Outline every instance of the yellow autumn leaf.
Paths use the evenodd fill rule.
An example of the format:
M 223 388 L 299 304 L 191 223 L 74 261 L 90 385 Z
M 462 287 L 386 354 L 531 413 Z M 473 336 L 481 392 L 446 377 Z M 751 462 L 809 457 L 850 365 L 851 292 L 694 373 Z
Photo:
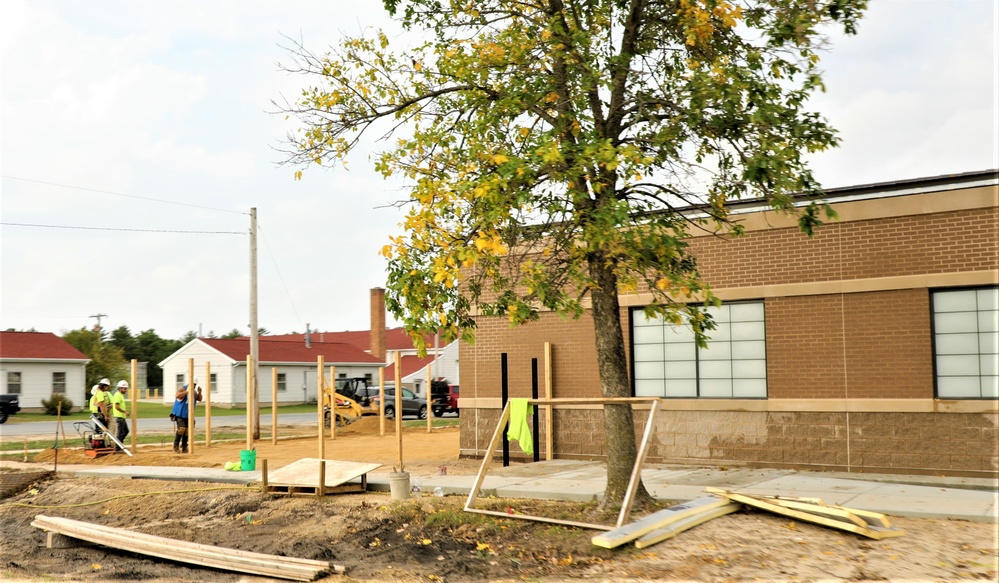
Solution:
M 509 161 L 509 157 L 505 155 L 501 154 L 495 154 L 492 158 L 493 163 L 499 165 L 505 163 Z
M 425 538 L 421 540 L 421 544 L 424 545 L 428 545 L 432 544 L 432 540 L 428 538 Z

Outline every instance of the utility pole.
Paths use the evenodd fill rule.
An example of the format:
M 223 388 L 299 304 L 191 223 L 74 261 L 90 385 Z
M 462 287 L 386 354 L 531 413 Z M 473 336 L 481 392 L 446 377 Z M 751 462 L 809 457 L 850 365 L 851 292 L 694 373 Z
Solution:
M 253 423 L 252 434 L 254 439 L 260 439 L 260 413 L 259 409 L 258 374 L 259 355 L 257 285 L 257 208 L 251 207 L 250 212 L 251 227 L 250 232 L 250 346 L 250 353 L 252 357 L 254 370 L 246 372 L 252 380 L 252 419 Z M 251 407 L 250 402 L 246 406 Z
M 97 319 L 97 327 L 99 342 L 102 342 L 103 333 L 101 323 L 102 318 L 108 317 L 108 314 L 99 313 L 98 314 L 89 316 L 93 318 Z

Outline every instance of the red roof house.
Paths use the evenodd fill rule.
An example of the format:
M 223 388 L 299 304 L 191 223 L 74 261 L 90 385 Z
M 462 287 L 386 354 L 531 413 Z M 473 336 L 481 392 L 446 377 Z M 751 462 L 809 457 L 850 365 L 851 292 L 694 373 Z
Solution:
M 8 332 L 0 332 L 0 380 L 3 384 L 0 392 L 20 394 L 20 407 L 29 409 L 42 407 L 41 401 L 55 394 L 65 395 L 77 405 L 81 405 L 89 398 L 86 383 L 86 365 L 91 361 L 88 357 L 61 338 L 52 333 L 44 332 Z

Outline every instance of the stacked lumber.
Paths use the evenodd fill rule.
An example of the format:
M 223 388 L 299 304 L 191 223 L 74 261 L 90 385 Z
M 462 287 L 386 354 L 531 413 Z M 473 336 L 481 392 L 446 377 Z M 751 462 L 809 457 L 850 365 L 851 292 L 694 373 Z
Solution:
M 63 518 L 37 515 L 32 523 L 34 527 L 122 550 L 200 566 L 298 581 L 310 581 L 329 571 L 341 573 L 345 567 L 332 565 L 328 562 L 264 554 L 195 543 L 162 537 L 106 526 Z
M 635 546 L 641 549 L 672 537 L 679 533 L 717 517 L 737 511 L 742 506 L 723 497 L 708 496 L 672 506 L 646 516 L 636 521 L 607 532 L 596 535 L 591 539 L 592 544 L 606 548 L 613 548 L 637 539 Z
M 858 509 L 825 504 L 821 499 L 754 495 L 714 488 L 706 488 L 709 492 L 738 503 L 801 520 L 859 534 L 877 540 L 894 537 L 903 536 L 906 531 L 892 526 L 888 519 L 884 514 Z

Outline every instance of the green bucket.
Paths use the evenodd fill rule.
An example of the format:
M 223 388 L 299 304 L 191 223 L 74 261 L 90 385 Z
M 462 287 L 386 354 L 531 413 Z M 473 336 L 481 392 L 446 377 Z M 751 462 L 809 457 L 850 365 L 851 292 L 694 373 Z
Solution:
M 241 450 L 240 455 L 240 467 L 241 471 L 251 471 L 255 470 L 256 454 L 256 450 Z

